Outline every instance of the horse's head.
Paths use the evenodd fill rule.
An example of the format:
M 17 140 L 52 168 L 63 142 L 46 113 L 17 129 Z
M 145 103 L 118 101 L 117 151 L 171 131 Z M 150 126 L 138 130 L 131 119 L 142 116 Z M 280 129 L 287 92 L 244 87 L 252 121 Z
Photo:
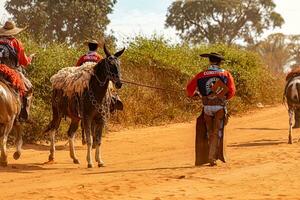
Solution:
M 120 68 L 120 62 L 118 58 L 122 55 L 125 50 L 125 48 L 124 48 L 116 53 L 112 55 L 106 47 L 106 45 L 104 45 L 104 51 L 106 55 L 106 57 L 104 60 L 106 71 L 108 79 L 112 81 L 117 89 L 120 89 L 122 86 Z

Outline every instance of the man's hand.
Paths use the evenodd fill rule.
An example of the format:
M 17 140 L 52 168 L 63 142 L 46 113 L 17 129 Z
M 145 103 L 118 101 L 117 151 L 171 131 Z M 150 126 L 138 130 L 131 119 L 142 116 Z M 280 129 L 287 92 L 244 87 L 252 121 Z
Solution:
M 28 56 L 32 59 L 34 58 L 36 54 L 34 53 Z
M 198 92 L 200 91 L 195 91 L 194 95 L 191 97 L 193 100 L 201 100 L 202 97 L 200 93 Z

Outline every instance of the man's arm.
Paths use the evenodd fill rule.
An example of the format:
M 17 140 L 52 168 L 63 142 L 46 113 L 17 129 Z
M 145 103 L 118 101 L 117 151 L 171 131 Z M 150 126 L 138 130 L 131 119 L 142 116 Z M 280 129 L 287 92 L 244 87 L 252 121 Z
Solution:
M 186 89 L 188 98 L 189 97 L 193 97 L 196 91 L 197 87 L 197 82 L 199 78 L 199 74 L 197 74 L 193 79 L 189 81 L 189 84 L 188 82 Z
M 85 56 L 81 56 L 79 60 L 77 61 L 76 66 L 81 66 L 83 62 L 83 57 Z
M 231 74 L 228 72 L 227 75 L 228 80 L 227 85 L 227 86 L 229 90 L 227 96 L 228 101 L 230 99 L 235 95 L 236 91 L 234 80 Z
M 18 57 L 18 64 L 25 67 L 29 65 L 31 62 L 32 58 L 27 56 L 26 55 L 24 49 L 24 48 L 21 42 L 15 39 L 14 46 L 17 51 Z

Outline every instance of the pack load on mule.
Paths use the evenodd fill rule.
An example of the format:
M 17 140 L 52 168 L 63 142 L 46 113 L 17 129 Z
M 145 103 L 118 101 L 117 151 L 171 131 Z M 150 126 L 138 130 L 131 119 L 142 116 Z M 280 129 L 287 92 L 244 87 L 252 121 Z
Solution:
M 195 150 L 196 156 L 195 165 L 200 165 L 208 163 L 212 166 L 217 165 L 216 161 L 219 159 L 224 162 L 226 162 L 226 145 L 224 128 L 228 120 L 227 109 L 227 101 L 233 97 L 235 93 L 235 87 L 232 75 L 227 71 L 219 67 L 224 58 L 219 53 L 200 54 L 201 57 L 209 58 L 210 66 L 205 70 L 197 74 L 187 85 L 187 95 L 190 97 L 200 95 L 203 103 L 203 109 L 201 115 L 197 118 L 196 129 L 196 137 Z
M 68 132 L 70 152 L 70 156 L 75 164 L 80 163 L 75 153 L 74 143 L 75 133 L 78 128 L 80 120 L 82 120 L 83 127 L 87 142 L 87 160 L 89 168 L 93 166 L 92 155 L 92 144 L 94 143 L 96 148 L 96 153 L 95 157 L 99 167 L 104 165 L 101 158 L 100 147 L 103 130 L 110 108 L 111 101 L 109 87 L 111 81 L 116 89 L 120 89 L 122 85 L 120 77 L 120 65 L 119 58 L 123 53 L 125 49 L 124 49 L 112 55 L 104 44 L 104 50 L 106 57 L 97 63 L 87 62 L 78 67 L 68 67 L 61 70 L 58 73 L 51 77 L 52 87 L 52 119 L 45 131 L 51 133 L 51 140 L 49 162 L 53 162 L 55 157 L 55 135 L 60 125 L 61 119 L 66 116 L 71 119 L 71 123 Z M 81 116 L 80 118 L 75 110 L 79 110 Z M 80 103 L 78 104 L 76 99 L 80 99 Z M 92 135 L 94 135 L 94 141 Z
M 26 121 L 28 118 L 29 110 L 32 94 L 32 86 L 29 80 L 22 73 L 23 68 L 31 63 L 31 56 L 27 57 L 24 52 L 24 48 L 21 42 L 13 36 L 25 29 L 17 28 L 13 21 L 7 21 L 1 29 L 0 27 L 0 109 L 0 145 L 1 149 L 0 166 L 7 166 L 7 159 L 6 144 L 9 133 L 13 130 L 16 134 L 16 145 L 17 149 L 14 155 L 14 159 L 18 159 L 21 155 L 22 139 L 22 131 L 20 121 Z
M 295 67 L 286 77 L 286 82 L 284 92 L 284 99 L 286 102 L 288 106 L 289 122 L 289 130 L 288 143 L 292 145 L 292 128 L 299 128 L 300 128 L 300 67 Z M 293 127 L 292 127 L 293 123 L 293 114 L 294 116 L 294 120 L 295 122 Z

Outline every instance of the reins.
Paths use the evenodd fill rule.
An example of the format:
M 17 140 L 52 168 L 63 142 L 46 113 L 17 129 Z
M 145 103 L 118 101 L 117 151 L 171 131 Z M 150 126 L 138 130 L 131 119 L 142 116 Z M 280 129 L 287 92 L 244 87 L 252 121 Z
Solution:
M 162 88 L 154 86 L 147 85 L 145 84 L 137 83 L 130 81 L 125 80 L 121 80 L 122 83 L 125 83 L 141 87 L 153 89 L 164 91 L 173 92 L 182 92 L 186 91 L 184 89 L 178 90 L 169 89 L 165 88 Z

